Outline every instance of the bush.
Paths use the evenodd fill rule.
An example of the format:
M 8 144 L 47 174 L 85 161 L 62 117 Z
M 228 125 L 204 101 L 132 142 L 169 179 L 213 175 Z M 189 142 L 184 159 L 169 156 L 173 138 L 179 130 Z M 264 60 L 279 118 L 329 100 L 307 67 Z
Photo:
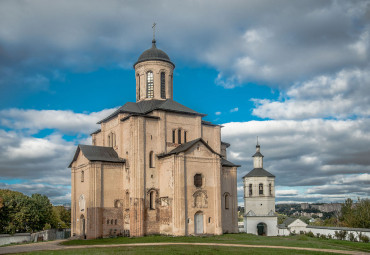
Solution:
M 318 238 L 320 238 L 320 233 L 317 233 L 316 236 Z
M 359 241 L 361 241 L 365 243 L 368 243 L 370 241 L 368 236 L 364 235 L 361 233 L 358 234 Z
M 347 235 L 347 231 L 343 230 L 339 231 L 340 232 L 336 231 L 335 232 L 335 237 L 339 240 L 345 240 Z
M 296 235 L 296 233 L 297 232 L 293 231 L 292 232 L 291 231 L 289 235 L 292 236 Z
M 47 230 L 51 229 L 51 225 L 48 223 L 46 223 L 43 229 L 46 230 Z
M 314 235 L 312 231 L 310 231 L 305 234 L 309 237 L 314 237 Z
M 320 237 L 322 239 L 327 239 L 326 235 L 325 234 L 321 234 Z
M 327 235 L 328 239 L 332 239 L 332 235 L 330 234 Z
M 358 241 L 357 240 L 354 234 L 353 233 L 349 233 L 348 237 L 350 241 L 354 242 Z

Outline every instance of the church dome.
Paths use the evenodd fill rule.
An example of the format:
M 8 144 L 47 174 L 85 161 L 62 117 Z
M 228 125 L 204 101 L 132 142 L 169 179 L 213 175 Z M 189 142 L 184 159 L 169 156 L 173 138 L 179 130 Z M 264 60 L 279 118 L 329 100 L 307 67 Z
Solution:
M 152 47 L 141 54 L 134 66 L 139 63 L 146 61 L 155 60 L 165 61 L 170 63 L 174 66 L 175 66 L 171 61 L 169 57 L 165 52 L 161 50 L 156 47 L 156 40 L 153 40 L 152 43 Z

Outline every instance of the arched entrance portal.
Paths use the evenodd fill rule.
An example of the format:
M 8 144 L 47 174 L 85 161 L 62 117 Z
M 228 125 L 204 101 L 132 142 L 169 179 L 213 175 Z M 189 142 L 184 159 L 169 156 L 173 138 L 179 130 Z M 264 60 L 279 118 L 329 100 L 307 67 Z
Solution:
M 81 215 L 80 218 L 80 231 L 81 235 L 85 240 L 86 238 L 86 228 L 85 219 L 84 215 Z
M 203 232 L 203 213 L 201 212 L 197 212 L 194 217 L 194 230 L 195 234 L 203 234 L 204 230 Z
M 262 223 L 258 223 L 257 226 L 257 231 L 258 235 L 262 236 L 266 236 L 267 230 L 267 226 L 266 224 L 261 222 Z

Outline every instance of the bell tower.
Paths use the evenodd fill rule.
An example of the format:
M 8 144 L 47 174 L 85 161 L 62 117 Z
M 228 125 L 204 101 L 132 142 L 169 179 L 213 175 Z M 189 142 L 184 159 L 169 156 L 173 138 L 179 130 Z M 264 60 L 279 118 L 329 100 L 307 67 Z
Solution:
M 247 174 L 243 177 L 244 187 L 244 206 L 245 210 L 244 221 L 245 226 L 244 227 L 247 233 L 251 233 L 261 235 L 267 235 L 272 236 L 277 235 L 277 218 L 275 214 L 275 176 L 263 169 L 263 156 L 260 150 L 260 146 L 257 139 L 256 152 L 253 156 L 252 155 L 254 168 Z
M 171 61 L 169 57 L 165 52 L 161 50 L 156 47 L 156 43 L 154 31 L 155 23 L 153 25 L 153 34 L 152 47 L 141 54 L 137 61 L 134 65 L 136 80 L 136 103 L 145 100 L 151 100 L 155 99 L 160 100 L 173 99 L 173 72 L 175 65 Z

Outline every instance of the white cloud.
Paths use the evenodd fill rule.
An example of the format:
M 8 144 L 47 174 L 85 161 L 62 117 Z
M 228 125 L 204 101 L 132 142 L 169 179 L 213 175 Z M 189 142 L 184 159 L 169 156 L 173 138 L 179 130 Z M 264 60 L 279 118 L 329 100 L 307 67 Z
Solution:
M 221 112 L 217 111 L 219 112 L 215 112 L 215 115 L 221 115 Z
M 370 116 L 370 96 L 370 73 L 369 69 L 364 70 L 354 69 L 350 70 L 343 70 L 332 76 L 324 75 L 318 76 L 311 80 L 301 83 L 297 83 L 286 92 L 288 97 L 284 100 L 274 101 L 263 99 L 253 99 L 257 107 L 253 110 L 253 114 L 261 118 L 280 119 L 297 119 L 320 118 L 346 118 L 355 116 L 366 117 Z
M 7 109 L 5 110 L 0 110 L 1 125 L 10 128 L 18 130 L 30 130 L 31 133 L 36 133 L 41 130 L 46 129 L 55 129 L 67 133 L 80 133 L 89 134 L 100 126 L 95 124 L 104 118 L 114 111 L 116 109 L 105 109 L 98 112 L 86 113 L 76 113 L 71 111 L 53 110 L 33 110 L 11 109 Z
M 331 74 L 349 66 L 361 68 L 369 62 L 369 26 L 367 17 L 368 1 L 341 2 L 333 1 L 322 1 L 306 3 L 285 1 L 274 2 L 266 1 L 239 1 L 225 2 L 203 1 L 194 3 L 186 1 L 182 3 L 166 0 L 155 2 L 124 2 L 116 0 L 101 1 L 95 0 L 77 0 L 72 2 L 56 1 L 51 4 L 46 0 L 40 0 L 35 2 L 19 1 L 1 1 L 0 6 L 0 38 L 2 45 L 0 64 L 0 87 L 11 83 L 25 86 L 26 81 L 32 79 L 46 86 L 49 79 L 53 79 L 55 71 L 61 69 L 84 71 L 109 66 L 130 68 L 140 52 L 144 49 L 150 47 L 151 23 L 157 21 L 157 39 L 159 47 L 166 50 L 173 59 L 180 59 L 197 64 L 205 64 L 219 71 L 218 84 L 231 88 L 246 82 L 254 81 L 267 83 L 273 86 L 288 86 L 296 81 L 325 74 Z M 203 19 L 206 12 L 208 19 Z M 285 10 L 277 12 L 276 8 Z
M 236 112 L 240 111 L 239 110 L 239 108 L 237 107 L 234 108 L 230 110 L 231 113 Z
M 297 196 L 298 194 L 298 190 L 276 190 L 276 192 L 275 192 L 277 197 L 284 196 Z
M 68 166 L 73 157 L 77 143 L 91 144 L 91 138 L 87 135 L 93 130 L 97 128 L 96 122 L 102 119 L 111 113 L 115 109 L 109 109 L 98 112 L 90 113 L 75 113 L 71 111 L 43 110 L 40 111 L 32 110 L 10 109 L 0 111 L 1 122 L 2 126 L 8 127 L 13 129 L 13 131 L 7 131 L 0 129 L 0 164 L 1 179 L 4 181 L 11 180 L 20 180 L 13 184 L 10 182 L 0 183 L 0 188 L 4 188 L 11 189 L 23 192 L 29 195 L 35 193 L 39 193 L 47 195 L 53 203 L 61 204 L 70 201 L 70 170 Z M 34 137 L 29 135 L 46 129 L 50 129 L 54 130 L 52 134 L 41 137 Z M 72 141 L 66 141 L 62 136 L 67 133 L 78 134 Z

